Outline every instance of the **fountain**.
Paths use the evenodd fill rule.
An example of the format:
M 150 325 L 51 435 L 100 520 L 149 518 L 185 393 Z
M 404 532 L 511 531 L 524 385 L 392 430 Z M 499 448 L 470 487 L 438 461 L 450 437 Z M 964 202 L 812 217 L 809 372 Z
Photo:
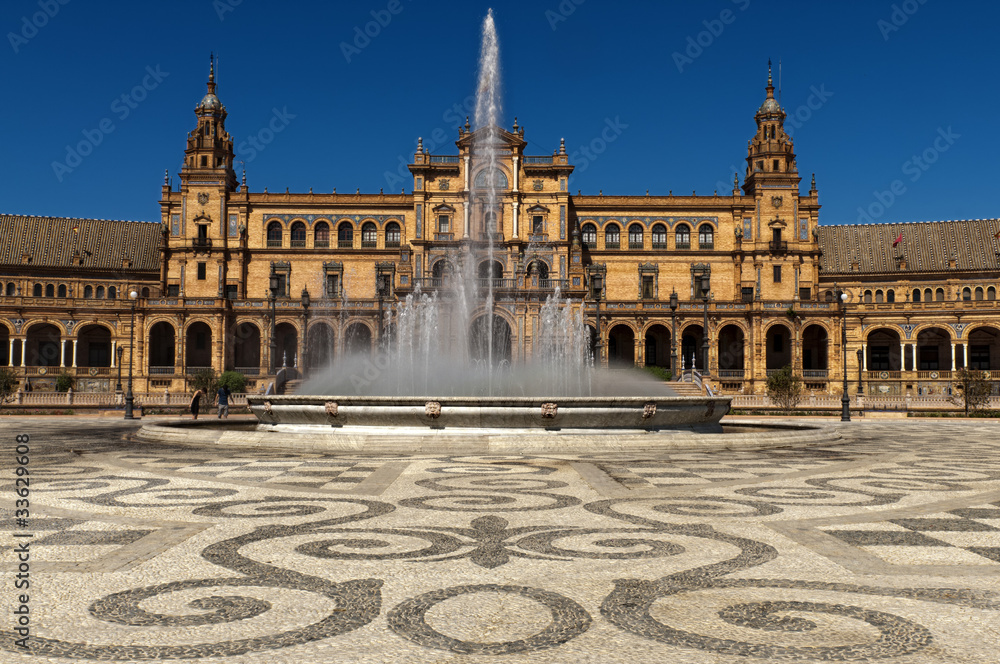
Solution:
M 609 371 L 595 368 L 582 302 L 563 299 L 557 286 L 540 308 L 529 361 L 515 361 L 511 348 L 512 323 L 497 304 L 494 238 L 506 191 L 500 191 L 502 150 L 499 46 L 492 11 L 484 19 L 471 158 L 473 181 L 458 248 L 449 255 L 448 287 L 422 293 L 420 286 L 384 314 L 378 354 L 342 357 L 333 366 L 307 381 L 294 396 L 249 396 L 249 407 L 259 421 L 258 434 L 292 444 L 297 441 L 337 450 L 410 451 L 442 446 L 448 450 L 493 451 L 590 449 L 615 442 L 631 449 L 655 444 L 679 431 L 721 433 L 720 418 L 729 411 L 729 399 L 709 397 L 678 397 L 667 385 L 637 371 Z M 485 231 L 485 242 L 473 237 L 472 224 Z

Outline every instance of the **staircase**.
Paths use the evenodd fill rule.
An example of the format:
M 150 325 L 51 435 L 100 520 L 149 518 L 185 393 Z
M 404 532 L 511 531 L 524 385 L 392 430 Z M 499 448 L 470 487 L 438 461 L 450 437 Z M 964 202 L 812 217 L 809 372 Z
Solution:
M 284 395 L 291 395 L 296 394 L 304 381 L 305 380 L 300 379 L 285 381 L 281 393 Z
M 694 383 L 686 382 L 673 381 L 668 383 L 668 386 L 676 392 L 678 396 L 685 397 L 701 397 L 705 395 L 701 387 Z

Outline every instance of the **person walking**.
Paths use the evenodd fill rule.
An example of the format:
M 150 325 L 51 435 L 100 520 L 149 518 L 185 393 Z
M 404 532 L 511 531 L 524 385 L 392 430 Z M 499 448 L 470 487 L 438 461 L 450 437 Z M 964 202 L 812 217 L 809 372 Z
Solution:
M 218 411 L 218 419 L 228 418 L 229 412 L 229 399 L 230 393 L 229 388 L 221 385 L 216 396 Z
M 190 405 L 190 409 L 193 417 L 192 420 L 197 420 L 199 414 L 201 398 L 203 397 L 204 393 L 200 388 L 194 394 Z

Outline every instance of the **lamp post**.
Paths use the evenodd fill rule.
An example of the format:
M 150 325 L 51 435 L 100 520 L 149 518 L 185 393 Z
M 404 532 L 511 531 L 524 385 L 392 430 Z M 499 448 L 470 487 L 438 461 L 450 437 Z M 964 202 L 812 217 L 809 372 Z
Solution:
M 122 359 L 124 351 L 124 348 L 119 344 L 116 349 L 117 363 L 118 372 L 117 373 L 117 380 L 115 389 L 116 395 L 120 395 L 122 393 L 121 370 Z
M 847 297 L 847 293 L 842 291 L 837 290 L 837 296 L 840 303 L 842 314 L 842 340 L 843 376 L 842 409 L 841 422 L 851 422 L 850 409 L 850 402 L 848 394 L 847 365 L 847 332 L 846 327 Z
M 671 311 L 671 321 L 672 325 L 671 336 L 671 372 L 672 380 L 678 380 L 679 378 L 677 371 L 676 332 L 676 311 L 678 307 L 678 296 L 675 289 L 671 294 L 669 302 L 669 306 Z
M 303 288 L 301 295 L 301 302 L 303 307 L 305 323 L 303 328 L 305 337 L 303 346 L 304 350 L 303 357 L 299 362 L 303 375 L 307 373 L 310 361 L 309 346 L 308 319 L 309 313 L 309 307 L 311 302 L 311 298 L 307 288 Z
M 276 361 L 277 347 L 275 335 L 276 324 L 275 317 L 275 306 L 277 294 L 279 287 L 279 279 L 272 266 L 272 270 L 269 281 L 270 300 L 271 308 L 269 356 L 269 374 L 273 376 L 276 372 Z
M 125 397 L 125 410 L 124 419 L 131 420 L 138 419 L 134 417 L 133 372 L 134 325 L 136 302 L 138 294 L 134 289 L 129 294 L 131 305 L 130 341 L 129 350 L 129 366 L 127 390 Z
M 378 346 L 380 353 L 384 348 L 384 339 L 385 333 L 383 317 L 384 298 L 387 290 L 386 285 L 387 279 L 385 274 L 380 273 L 376 275 L 376 288 L 378 300 L 378 322 L 377 327 L 379 336 L 378 339 Z
M 703 375 L 709 376 L 709 350 L 710 344 L 708 322 L 708 307 L 710 288 L 710 278 L 708 274 L 702 274 L 700 281 L 700 285 L 704 307 L 703 351 Z

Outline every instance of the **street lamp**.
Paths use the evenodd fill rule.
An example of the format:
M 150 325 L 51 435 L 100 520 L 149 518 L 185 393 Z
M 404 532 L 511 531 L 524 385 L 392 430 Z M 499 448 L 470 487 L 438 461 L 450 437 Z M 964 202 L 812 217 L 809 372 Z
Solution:
M 677 369 L 676 334 L 676 311 L 678 307 L 678 296 L 675 289 L 671 294 L 669 302 L 671 313 L 672 330 L 671 331 L 671 375 L 673 380 L 679 380 Z
M 376 287 L 378 302 L 378 323 L 377 327 L 379 336 L 378 341 L 378 347 L 380 351 L 384 350 L 384 343 L 385 327 L 383 317 L 384 298 L 387 296 L 387 275 L 380 273 L 376 275 Z
M 275 321 L 275 304 L 278 290 L 280 285 L 278 275 L 274 272 L 272 264 L 272 271 L 270 275 L 269 285 L 271 309 L 270 332 L 269 357 L 269 374 L 274 375 L 276 372 L 276 359 L 277 347 L 275 335 L 276 322 Z
M 708 322 L 708 305 L 710 289 L 710 278 L 708 274 L 702 274 L 700 281 L 700 285 L 704 307 L 703 351 L 703 375 L 709 375 L 709 350 L 710 344 Z
M 307 288 L 303 288 L 301 295 L 301 301 L 304 311 L 305 324 L 304 329 L 305 338 L 304 343 L 304 358 L 300 358 L 300 364 L 303 374 L 306 374 L 309 367 L 310 357 L 308 344 L 309 344 L 308 322 L 309 308 L 311 301 L 310 295 Z
M 136 305 L 136 300 L 139 294 L 133 289 L 129 294 L 131 305 L 130 341 L 129 350 L 129 367 L 127 391 L 125 397 L 125 410 L 124 419 L 130 420 L 135 419 L 133 409 L 134 405 L 133 384 L 133 359 L 134 337 L 134 324 Z
M 843 378 L 842 407 L 841 422 L 851 422 L 850 409 L 850 402 L 848 394 L 847 367 L 847 333 L 846 326 L 847 300 L 848 296 L 846 292 L 837 290 L 837 295 L 840 303 L 842 315 L 842 338 Z

